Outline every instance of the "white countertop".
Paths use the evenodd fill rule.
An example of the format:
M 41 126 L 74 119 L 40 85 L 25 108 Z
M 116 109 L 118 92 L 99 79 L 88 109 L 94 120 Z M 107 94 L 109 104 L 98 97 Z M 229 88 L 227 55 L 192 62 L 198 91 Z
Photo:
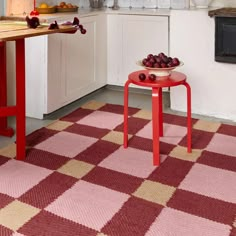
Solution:
M 142 15 L 163 16 L 169 16 L 171 15 L 171 11 L 201 11 L 205 11 L 207 12 L 211 9 L 197 9 L 193 7 L 194 8 L 184 9 L 161 9 L 135 8 L 121 8 L 118 10 L 113 10 L 110 8 L 93 9 L 91 8 L 82 8 L 77 11 L 79 12 L 63 13 L 43 14 L 39 14 L 40 21 L 45 22 L 52 22 L 56 20 L 59 22 L 66 21 L 64 20 L 69 20 L 74 17 L 76 16 L 80 18 L 80 17 L 84 17 L 96 15 L 101 14 L 117 14 L 138 15 Z M 25 18 L 25 16 L 21 15 L 13 15 L 15 16 L 8 16 L 11 17 Z

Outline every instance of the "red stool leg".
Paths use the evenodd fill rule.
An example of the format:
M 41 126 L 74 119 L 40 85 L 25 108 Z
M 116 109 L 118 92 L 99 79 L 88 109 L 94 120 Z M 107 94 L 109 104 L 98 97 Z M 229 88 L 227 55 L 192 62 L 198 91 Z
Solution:
M 128 146 L 128 99 L 129 87 L 128 87 L 130 83 L 130 82 L 128 79 L 126 83 L 125 82 L 124 91 L 124 120 L 123 135 L 124 135 L 123 138 L 124 139 L 123 142 L 124 142 L 123 144 L 124 148 L 127 148 Z
M 159 95 L 160 89 L 158 88 L 154 88 L 153 86 L 152 91 L 152 118 L 153 136 L 153 165 L 158 166 L 160 165 L 159 144 L 159 109 Z
M 7 104 L 7 82 L 6 63 L 6 43 L 4 42 L 0 42 L 0 84 L 0 107 L 5 108 L 6 108 Z M 5 113 L 7 112 L 3 112 L 3 117 L 0 117 L 0 135 L 11 137 L 14 135 L 14 131 L 13 129 L 8 127 L 7 122 L 7 116 Z
M 162 97 L 162 88 L 159 88 L 159 134 L 161 138 L 163 135 L 163 107 L 162 100 L 163 102 Z
M 26 144 L 25 129 L 26 118 L 25 113 L 25 44 L 24 39 L 20 39 L 16 40 L 16 105 L 17 109 L 16 122 L 16 146 L 17 144 L 16 151 L 16 159 L 21 160 L 25 159 L 25 148 Z
M 184 84 L 187 90 L 187 149 L 188 153 L 191 153 L 192 149 L 191 151 L 191 138 L 192 134 L 191 119 L 191 88 L 187 82 L 184 83 Z

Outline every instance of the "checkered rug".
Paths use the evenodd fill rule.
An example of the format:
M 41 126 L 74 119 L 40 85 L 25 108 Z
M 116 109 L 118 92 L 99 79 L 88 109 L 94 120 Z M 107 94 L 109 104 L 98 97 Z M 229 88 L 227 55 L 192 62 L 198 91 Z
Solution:
M 164 114 L 164 135 L 161 139 L 160 145 L 161 151 L 161 167 L 152 166 L 151 112 L 134 108 L 129 108 L 129 147 L 125 150 L 122 145 L 123 139 L 122 127 L 123 119 L 123 106 L 107 104 L 91 101 L 77 110 L 46 127 L 38 130 L 27 136 L 27 157 L 25 161 L 15 161 L 15 143 L 0 150 L 0 236 L 138 236 L 236 236 L 236 126 L 201 120 L 193 119 L 193 153 L 186 153 L 186 117 Z

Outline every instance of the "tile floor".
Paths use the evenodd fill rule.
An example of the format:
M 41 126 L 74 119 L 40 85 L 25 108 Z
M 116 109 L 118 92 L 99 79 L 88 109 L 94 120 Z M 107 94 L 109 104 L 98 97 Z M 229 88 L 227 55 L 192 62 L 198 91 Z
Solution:
M 34 131 L 51 123 L 61 117 L 71 112 L 79 107 L 88 101 L 93 100 L 110 103 L 117 104 L 123 104 L 123 88 L 115 86 L 106 86 L 64 107 L 48 115 L 42 120 L 31 118 L 27 118 L 26 123 L 26 133 L 28 134 Z M 130 88 L 129 102 L 129 106 L 134 107 L 142 108 L 144 109 L 151 110 L 151 105 L 152 107 L 151 100 L 150 91 L 140 89 Z M 169 93 L 164 91 L 163 96 L 163 106 L 164 112 L 173 114 L 186 115 L 182 112 L 177 112 L 170 109 Z M 0 148 L 1 148 L 15 141 L 15 135 L 11 138 L 5 137 L 0 136 Z M 216 118 L 210 117 L 205 117 L 193 114 L 192 115 L 193 117 L 219 121 L 226 123 L 232 124 L 236 124 L 230 121 L 226 120 L 221 120 Z M 15 128 L 15 118 L 10 116 L 9 121 L 9 126 Z

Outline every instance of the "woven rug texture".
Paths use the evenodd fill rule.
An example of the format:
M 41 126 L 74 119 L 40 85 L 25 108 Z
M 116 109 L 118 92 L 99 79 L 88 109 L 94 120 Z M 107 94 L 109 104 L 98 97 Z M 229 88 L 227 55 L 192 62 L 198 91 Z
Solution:
M 129 108 L 129 145 L 127 149 L 123 149 L 123 106 L 94 101 L 90 101 L 78 109 L 49 125 L 34 132 L 27 136 L 27 156 L 25 161 L 16 161 L 15 143 L 0 149 L 0 236 L 236 236 L 236 126 L 192 118 L 192 153 L 187 153 L 187 121 L 186 117 L 168 114 L 163 114 L 164 126 L 164 137 L 160 137 L 160 147 L 161 163 L 160 167 L 153 166 L 152 143 L 152 130 L 151 111 L 143 110 L 136 108 Z

